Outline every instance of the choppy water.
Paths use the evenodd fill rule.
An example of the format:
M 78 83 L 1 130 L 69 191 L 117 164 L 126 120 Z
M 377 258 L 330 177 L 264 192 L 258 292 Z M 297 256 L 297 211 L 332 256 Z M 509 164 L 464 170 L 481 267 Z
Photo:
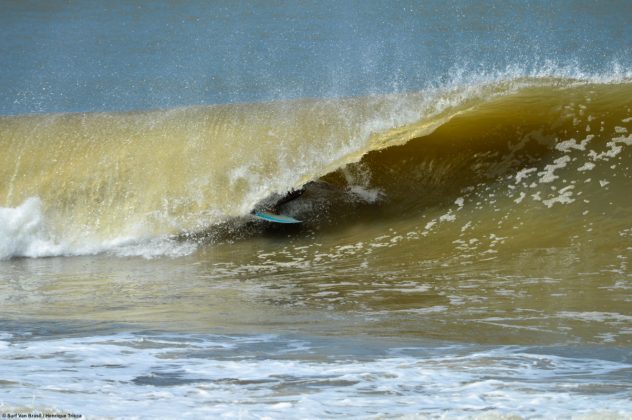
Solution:
M 162 334 L 147 331 L 60 339 L 54 336 L 36 340 L 7 336 L 3 337 L 4 368 L 9 370 L 3 381 L 4 393 L 18 407 L 28 407 L 35 401 L 45 401 L 78 414 L 89 407 L 101 407 L 95 412 L 107 416 L 125 416 L 134 411 L 145 416 L 162 417 L 169 413 L 181 416 L 312 417 L 403 415 L 421 413 L 433 416 L 467 417 L 486 412 L 552 417 L 572 412 L 592 414 L 596 417 L 626 412 L 629 407 L 630 389 L 630 353 L 616 348 L 595 347 L 579 352 L 571 348 L 484 347 L 458 344 L 427 343 L 422 347 L 417 343 L 374 341 L 366 338 L 345 340 L 268 335 L 247 336 Z
M 632 296 L 631 249 L 632 89 L 630 11 L 629 3 L 423 3 L 406 2 L 225 4 L 59 3 L 35 4 L 4 2 L 2 40 L 0 82 L 6 94 L 0 106 L 0 242 L 0 413 L 77 413 L 89 416 L 128 417 L 214 416 L 273 417 L 486 416 L 628 418 L 632 410 Z M 304 195 L 281 209 L 304 222 L 291 228 L 253 220 L 250 210 L 310 181 Z

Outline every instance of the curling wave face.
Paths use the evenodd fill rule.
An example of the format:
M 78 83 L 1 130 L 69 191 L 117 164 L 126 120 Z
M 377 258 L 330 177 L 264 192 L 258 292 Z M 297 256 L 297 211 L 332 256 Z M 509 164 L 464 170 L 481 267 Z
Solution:
M 395 242 L 445 234 L 464 256 L 479 245 L 464 236 L 473 231 L 497 244 L 507 240 L 519 248 L 533 240 L 534 225 L 543 232 L 537 240 L 565 241 L 589 233 L 597 241 L 625 240 L 630 223 L 628 186 L 632 159 L 632 82 L 624 77 L 607 81 L 541 77 L 507 79 L 403 95 L 196 107 L 146 112 L 21 116 L 0 118 L 0 258 L 96 253 L 110 251 L 124 255 L 181 255 L 193 252 L 201 241 L 191 233 L 206 232 L 205 239 L 229 223 L 228 237 L 238 238 L 245 228 L 250 210 L 264 199 L 319 179 L 335 186 L 337 192 L 315 189 L 285 210 L 307 221 L 305 228 L 341 245 L 339 232 L 359 224 L 366 230 L 356 243 L 370 242 L 396 228 L 404 233 Z

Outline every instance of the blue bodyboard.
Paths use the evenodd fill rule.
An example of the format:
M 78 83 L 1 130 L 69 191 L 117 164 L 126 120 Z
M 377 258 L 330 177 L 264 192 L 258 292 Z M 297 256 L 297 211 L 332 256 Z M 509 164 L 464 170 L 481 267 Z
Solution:
M 288 216 L 277 214 L 272 213 L 264 211 L 258 211 L 253 215 L 257 218 L 271 222 L 277 223 L 292 224 L 301 223 L 301 221 Z

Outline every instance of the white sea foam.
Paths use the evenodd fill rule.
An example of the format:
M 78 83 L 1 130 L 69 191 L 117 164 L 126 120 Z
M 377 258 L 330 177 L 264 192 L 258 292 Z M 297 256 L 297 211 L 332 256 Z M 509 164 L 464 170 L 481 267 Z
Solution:
M 559 317 L 572 319 L 579 320 L 586 322 L 612 322 L 627 323 L 632 322 L 632 316 L 622 314 L 618 313 L 608 312 L 579 312 L 563 311 L 558 313 Z
M 526 168 L 521 170 L 517 173 L 515 177 L 516 183 L 520 183 L 522 180 L 527 178 L 531 173 L 537 171 L 537 168 Z
M 242 418 L 318 418 L 336 416 L 371 417 L 413 415 L 454 418 L 494 414 L 499 416 L 560 417 L 587 415 L 597 411 L 623 414 L 632 412 L 631 385 L 626 379 L 629 363 L 601 360 L 592 353 L 589 357 L 562 357 L 554 350 L 507 347 L 486 348 L 478 346 L 432 345 L 389 347 L 374 342 L 360 343 L 343 339 L 316 339 L 279 337 L 272 335 L 246 336 L 167 334 L 125 334 L 78 338 L 18 340 L 3 336 L 0 348 L 0 374 L 4 382 L 0 390 L 0 406 L 4 413 L 14 407 L 79 413 L 87 416 L 130 417 L 197 417 L 238 416 Z
M 178 257 L 190 254 L 195 251 L 196 245 L 192 243 L 184 243 L 165 236 L 155 237 L 131 234 L 126 237 L 119 237 L 103 239 L 88 237 L 60 238 L 49 228 L 41 199 L 32 196 L 17 207 L 0 207 L 0 260 L 16 257 L 28 257 L 32 258 L 58 256 L 91 255 L 102 253 L 109 253 L 120 256 L 140 256 L 146 258 L 162 256 Z
M 545 166 L 544 171 L 538 172 L 538 175 L 540 176 L 539 183 L 551 183 L 560 176 L 554 174 L 556 170 L 564 168 L 571 161 L 570 157 L 565 155 L 557 159 L 555 159 L 553 164 L 547 165 Z
M 555 203 L 564 204 L 569 204 L 575 201 L 572 197 L 574 187 L 575 186 L 571 185 L 566 187 L 559 190 L 559 195 L 547 200 L 543 200 L 543 203 L 550 209 Z
M 520 196 L 513 201 L 517 204 L 520 204 L 522 201 L 526 196 L 527 195 L 523 192 L 520 192 Z
M 589 171 L 595 168 L 595 164 L 591 162 L 586 162 L 585 164 L 578 168 L 578 171 Z
M 568 152 L 573 149 L 583 151 L 585 150 L 586 146 L 594 137 L 594 135 L 588 135 L 586 138 L 578 143 L 575 139 L 566 140 L 555 145 L 556 149 L 564 152 Z
M 41 201 L 36 196 L 28 199 L 18 207 L 12 208 L 0 208 L 0 260 L 16 256 L 45 256 L 61 252 L 64 246 L 57 243 L 52 239 L 47 231 L 44 220 Z

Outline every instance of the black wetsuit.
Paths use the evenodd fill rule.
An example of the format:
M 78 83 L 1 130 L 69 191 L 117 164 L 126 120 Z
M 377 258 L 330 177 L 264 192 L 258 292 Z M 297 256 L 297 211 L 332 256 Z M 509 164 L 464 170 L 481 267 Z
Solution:
M 272 208 L 272 212 L 278 212 L 278 208 L 283 205 L 300 197 L 305 191 L 304 187 L 299 189 L 293 190 L 291 191 L 278 201 L 276 203 Z

